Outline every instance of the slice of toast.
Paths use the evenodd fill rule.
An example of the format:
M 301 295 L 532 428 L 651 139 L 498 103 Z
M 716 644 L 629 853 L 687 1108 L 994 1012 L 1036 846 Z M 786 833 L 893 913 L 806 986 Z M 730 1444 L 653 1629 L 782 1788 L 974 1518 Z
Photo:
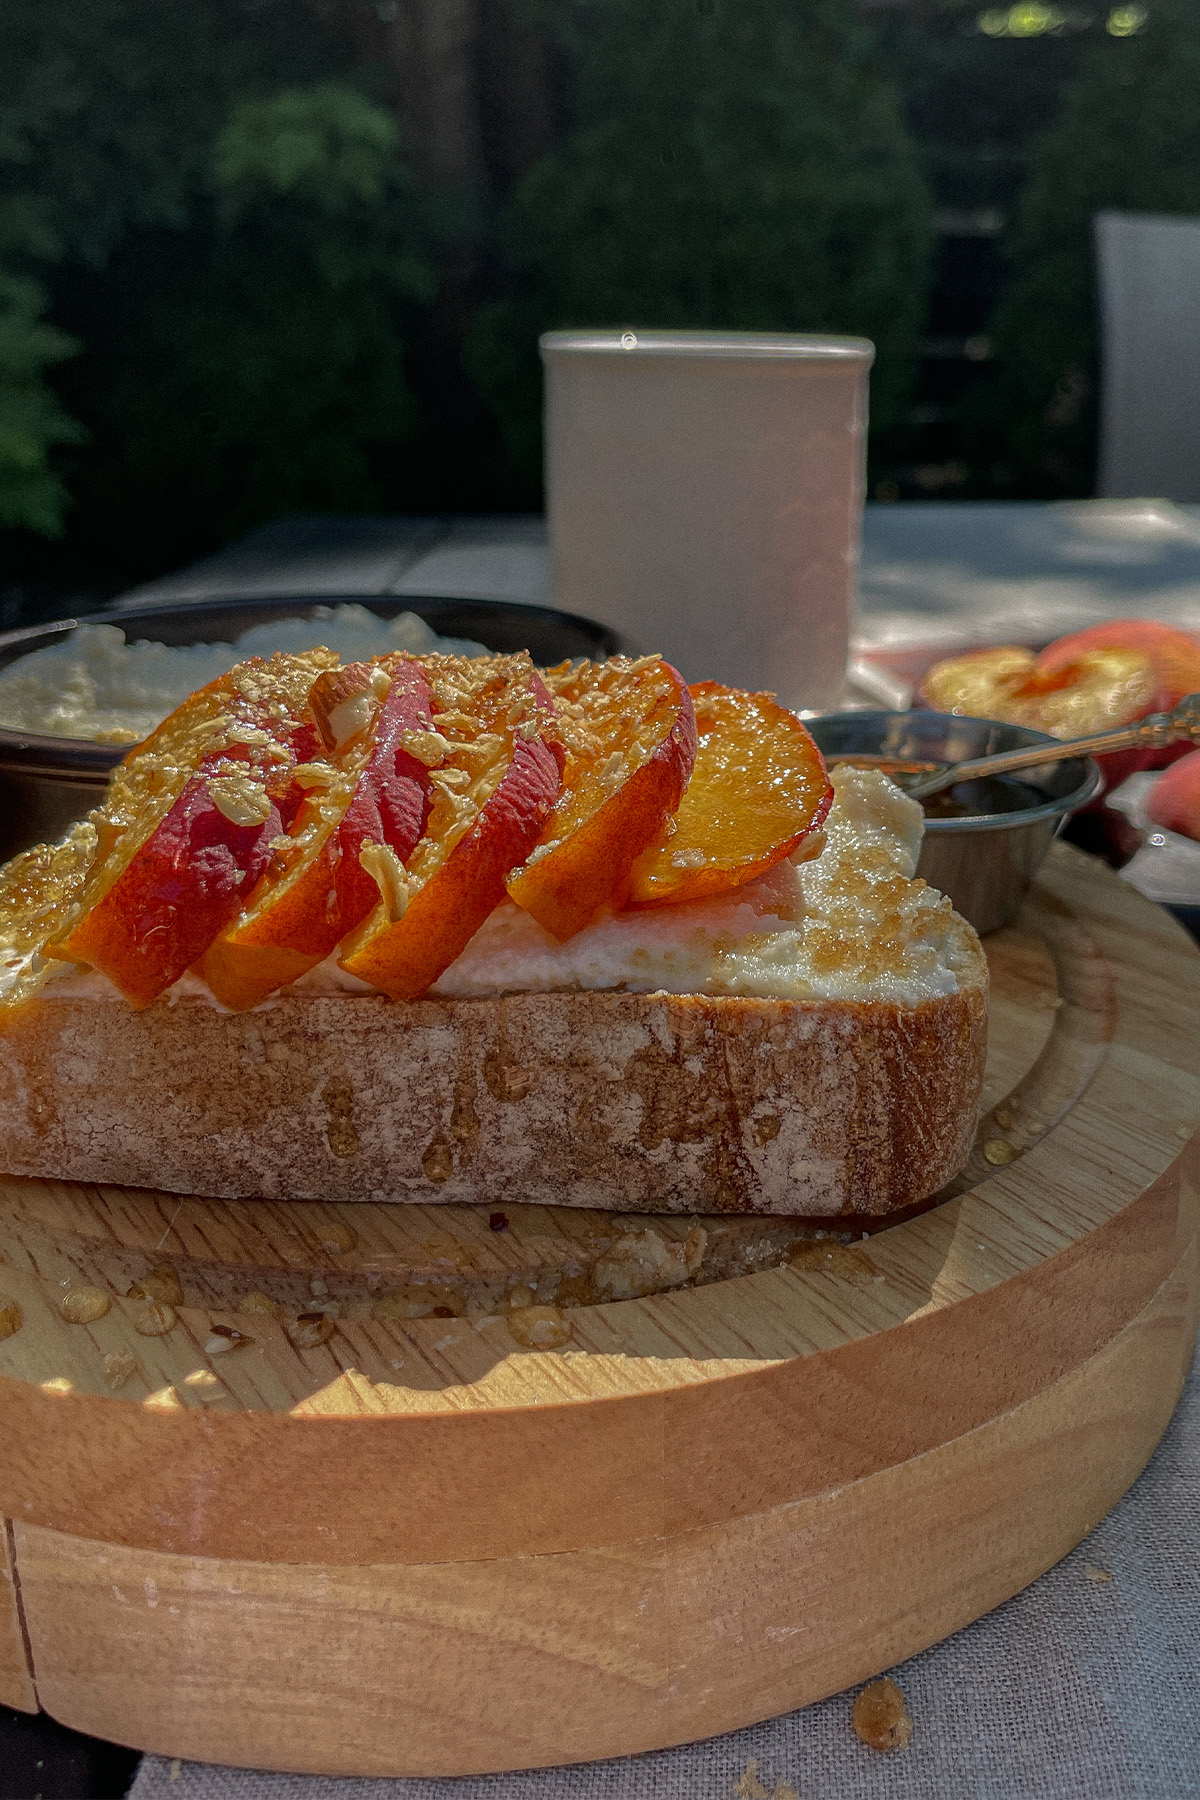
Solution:
M 0 873 L 0 907 L 9 916 L 4 948 L 19 1001 L 0 1008 L 0 1167 L 14 1174 L 108 1182 L 222 1197 L 572 1205 L 635 1212 L 885 1215 L 931 1195 L 963 1165 L 973 1140 L 986 1051 L 987 966 L 974 931 L 914 875 L 921 811 L 877 771 L 837 770 L 834 806 L 806 861 L 782 863 L 752 884 L 683 905 L 609 911 L 563 944 L 509 901 L 497 906 L 428 995 L 391 1000 L 346 974 L 347 958 L 330 960 L 250 1012 L 226 1012 L 193 974 L 140 1012 L 100 973 L 36 968 L 44 921 L 69 897 L 88 852 L 87 829 L 60 852 L 31 853 Z
M 926 1197 L 962 1167 L 973 1137 L 986 1043 L 986 975 L 978 966 L 954 991 L 910 1006 L 887 1002 L 613 993 L 525 994 L 502 999 L 394 1002 L 379 996 L 289 994 L 259 1012 L 229 1015 L 195 998 L 136 1012 L 117 1001 L 49 995 L 17 1014 L 0 1039 L 0 1165 L 10 1173 L 107 1182 L 224 1197 L 571 1205 L 633 1211 L 882 1215 Z

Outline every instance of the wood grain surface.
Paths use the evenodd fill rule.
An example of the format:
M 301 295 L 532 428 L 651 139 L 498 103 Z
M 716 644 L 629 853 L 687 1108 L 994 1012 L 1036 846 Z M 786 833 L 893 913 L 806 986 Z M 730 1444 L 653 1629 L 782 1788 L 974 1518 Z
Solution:
M 1026 1581 L 1055 1562 L 1108 1510 L 1141 1469 L 1168 1420 L 1183 1379 L 1198 1305 L 1195 1244 L 1184 1265 L 1108 1345 L 1040 1393 L 965 1436 L 851 1484 L 726 1524 L 618 1546 L 469 1563 L 299 1566 L 141 1552 L 20 1525 L 16 1529 L 42 1704 L 77 1728 L 186 1758 L 345 1775 L 465 1773 L 610 1757 L 708 1736 L 805 1704 L 874 1674 L 978 1617 L 1012 1592 L 1014 1565 Z
M 1088 858 L 1060 848 L 1016 924 L 987 940 L 994 985 L 985 1115 L 969 1167 L 937 1202 L 869 1236 L 777 1221 L 610 1218 L 544 1207 L 494 1218 L 475 1209 L 227 1203 L 15 1179 L 0 1184 L 0 1295 L 19 1302 L 24 1324 L 0 1344 L 0 1508 L 11 1520 L 41 1702 L 68 1724 L 180 1755 L 345 1773 L 467 1772 L 614 1754 L 729 1728 L 839 1688 L 955 1628 L 1029 1581 L 1095 1524 L 1142 1466 L 1173 1407 L 1195 1332 L 1194 1261 L 1200 1214 L 1200 955 L 1169 917 Z M 91 1324 L 66 1324 L 60 1302 L 82 1286 L 101 1290 L 109 1310 Z M 175 1295 L 169 1330 L 151 1338 L 140 1331 L 152 1293 Z M 250 1340 L 221 1349 L 221 1328 Z
M 12 1527 L 6 1520 L 0 1528 L 0 1705 L 27 1712 L 36 1712 L 38 1708 L 16 1582 L 15 1565 L 12 1548 Z

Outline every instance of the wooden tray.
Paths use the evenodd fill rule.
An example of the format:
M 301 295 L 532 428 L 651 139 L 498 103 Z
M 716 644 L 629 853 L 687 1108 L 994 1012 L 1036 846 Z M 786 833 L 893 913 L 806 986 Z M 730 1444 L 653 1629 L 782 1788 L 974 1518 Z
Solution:
M 14 1179 L 0 1184 L 0 1295 L 20 1303 L 24 1324 L 0 1344 L 0 1494 L 8 1583 L 0 1592 L 0 1703 L 47 1710 L 72 1727 L 171 1755 L 282 1769 L 370 1775 L 472 1773 L 624 1754 L 726 1731 L 847 1687 L 970 1622 L 1053 1564 L 1110 1509 L 1145 1463 L 1175 1406 L 1197 1326 L 1200 956 L 1168 916 L 1079 852 L 1058 848 L 1018 923 L 988 941 L 995 985 L 985 1118 L 972 1164 L 938 1205 L 853 1243 L 781 1221 L 641 1221 L 539 1209 L 501 1221 L 468 1209 L 225 1203 Z M 513 1300 L 582 1300 L 687 1278 L 695 1285 L 566 1309 L 558 1348 L 533 1348 Z M 185 1298 L 165 1336 L 138 1335 L 146 1302 L 126 1289 L 166 1263 Z M 111 1295 L 109 1313 L 89 1327 L 62 1322 L 61 1295 L 83 1283 Z M 286 1328 L 300 1310 L 341 1310 L 328 1343 L 297 1349 Z M 214 1323 L 253 1341 L 213 1354 Z M 280 1316 L 244 1307 L 253 1290 L 279 1305 Z M 435 1305 L 430 1317 L 378 1317 Z

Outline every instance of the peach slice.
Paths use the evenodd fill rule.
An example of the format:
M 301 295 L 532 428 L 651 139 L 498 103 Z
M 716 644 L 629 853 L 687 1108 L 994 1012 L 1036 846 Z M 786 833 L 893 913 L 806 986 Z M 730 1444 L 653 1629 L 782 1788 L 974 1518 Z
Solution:
M 402 656 L 325 672 L 315 682 L 308 701 L 322 738 L 322 757 L 293 771 L 305 794 L 289 837 L 276 840 L 269 863 L 240 916 L 214 940 L 198 969 L 219 999 L 233 1009 L 247 1008 L 322 961 L 378 901 L 378 888 L 358 862 L 364 839 L 388 843 L 403 860 L 421 835 L 428 802 L 427 766 L 404 749 L 405 734 L 429 730 L 428 683 L 416 659 Z
M 1200 690 L 1200 644 L 1189 634 L 1152 620 L 1122 619 L 1098 625 L 1056 640 L 1039 653 L 1037 660 L 1038 673 L 1051 674 L 1072 663 L 1087 651 L 1116 649 L 1138 652 L 1149 658 L 1156 680 L 1156 689 L 1149 711 L 1170 710 L 1187 694 Z
M 1027 726 L 1060 738 L 1071 738 L 1131 723 L 1156 708 L 1160 680 L 1147 649 L 1104 645 L 1082 649 L 1061 661 L 1055 653 L 1067 639 L 1036 656 L 1027 649 L 1006 645 L 937 663 L 924 675 L 921 698 L 933 708 Z M 1137 769 L 1170 760 L 1175 751 L 1134 751 L 1115 752 L 1098 759 L 1111 789 Z
M 107 799 L 96 815 L 97 854 L 64 927 L 46 949 L 49 955 L 95 967 L 109 977 L 135 1008 L 147 1007 L 191 965 L 232 917 L 268 862 L 273 842 L 283 834 L 296 794 L 290 772 L 298 760 L 310 757 L 318 742 L 304 707 L 316 676 L 337 661 L 329 651 L 319 650 L 300 655 L 249 660 L 187 700 L 118 770 Z
M 0 988 L 0 1019 L 6 1018 L 35 995 L 52 973 L 63 973 L 43 956 L 43 946 L 73 905 L 95 857 L 96 831 L 90 820 L 77 823 L 59 844 L 34 846 L 0 868 Z
M 691 698 L 680 674 L 660 657 L 650 656 L 634 661 L 617 656 L 604 664 L 564 665 L 548 673 L 547 680 L 557 702 L 567 756 L 562 793 L 541 840 L 526 863 L 508 881 L 509 896 L 557 938 L 564 941 L 587 924 L 603 906 L 622 902 L 635 859 L 660 837 L 684 795 L 696 757 L 696 727 Z
M 403 863 L 420 838 L 429 807 L 429 765 L 406 748 L 406 742 L 422 743 L 431 730 L 428 678 L 417 659 L 403 654 L 321 673 L 310 691 L 309 705 L 322 739 L 323 756 L 293 771 L 293 780 L 305 791 L 290 835 L 276 839 L 269 862 L 240 914 L 213 941 L 196 968 L 216 997 L 231 1010 L 245 1010 L 322 962 L 379 901 L 379 889 L 359 859 L 364 842 L 387 845 Z
M 749 693 L 709 682 L 691 686 L 698 732 L 695 768 L 672 825 L 635 863 L 628 898 L 633 905 L 695 900 L 743 885 L 794 853 L 809 834 L 819 831 L 833 798 L 822 755 L 802 723 L 767 694 Z
M 527 858 L 543 829 L 559 793 L 563 760 L 551 698 L 526 654 L 482 659 L 441 656 L 424 657 L 433 699 L 432 730 L 423 749 L 441 759 L 430 771 L 432 802 L 425 833 L 404 867 L 395 852 L 383 844 L 365 842 L 360 859 L 378 884 L 379 904 L 344 944 L 339 966 L 397 999 L 418 999 L 437 980 L 504 896 L 506 876 Z
M 1124 619 L 1093 627 L 1054 642 L 1038 654 L 1038 671 L 1049 675 L 1078 659 L 1082 653 L 1094 649 L 1122 649 L 1143 653 L 1150 661 L 1157 689 L 1146 711 L 1169 711 L 1186 695 L 1200 690 L 1200 644 L 1189 634 L 1152 620 Z M 1164 768 L 1188 754 L 1187 742 L 1169 745 L 1111 753 L 1099 759 L 1110 790 L 1118 786 L 1128 775 L 1140 770 Z
M 1131 722 L 1152 709 L 1157 685 L 1150 659 L 1141 649 L 1095 648 L 1053 668 L 1043 668 L 1032 650 L 1007 645 L 935 663 L 922 680 L 922 695 L 933 708 L 1023 725 L 1065 739 Z

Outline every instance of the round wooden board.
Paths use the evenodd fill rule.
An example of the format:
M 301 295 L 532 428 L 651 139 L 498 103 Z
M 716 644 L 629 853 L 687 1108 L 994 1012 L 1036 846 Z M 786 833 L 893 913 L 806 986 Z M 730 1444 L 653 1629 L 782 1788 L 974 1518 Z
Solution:
M 626 1754 L 734 1728 L 842 1689 L 970 1622 L 1051 1565 L 1102 1517 L 1142 1468 L 1174 1408 L 1196 1333 L 1200 1097 L 1200 955 L 1170 918 L 1089 858 L 1059 847 L 1017 923 L 987 941 L 994 982 L 985 1115 L 971 1164 L 936 1204 L 870 1235 L 783 1221 L 620 1219 L 574 1211 L 215 1202 L 54 1183 L 0 1181 L 0 1297 L 20 1304 L 22 1327 L 0 1343 L 0 1511 L 7 1517 L 0 1608 L 0 1703 L 43 1708 L 73 1727 L 179 1757 L 338 1774 L 471 1773 Z M 129 1286 L 178 1281 L 183 1299 L 165 1336 L 138 1333 L 147 1302 Z M 110 1310 L 90 1326 L 63 1322 L 62 1294 L 84 1284 L 104 1290 Z M 530 1348 L 525 1303 L 562 1304 L 562 1346 Z M 295 1315 L 327 1308 L 337 1318 L 327 1343 L 297 1348 Z M 219 1352 L 217 1325 L 251 1340 Z

